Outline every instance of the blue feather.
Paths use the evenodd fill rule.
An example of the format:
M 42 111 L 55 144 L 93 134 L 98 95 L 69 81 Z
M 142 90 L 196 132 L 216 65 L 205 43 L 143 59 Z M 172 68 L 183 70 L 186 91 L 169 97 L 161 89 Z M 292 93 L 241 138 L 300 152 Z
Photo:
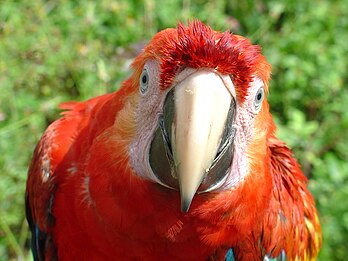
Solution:
M 235 261 L 233 251 L 232 249 L 229 249 L 226 255 L 225 260 L 226 261 Z
M 265 256 L 263 260 L 264 261 L 287 261 L 286 255 L 284 250 L 282 250 L 282 251 L 278 257 L 273 258 L 268 255 Z M 234 257 L 234 256 L 232 248 L 231 249 L 230 248 L 226 254 L 225 261 L 236 261 Z
M 285 261 L 287 260 L 286 255 L 284 250 L 282 250 L 282 251 L 279 256 L 278 256 L 274 258 L 273 258 L 268 255 L 265 256 L 263 261 Z

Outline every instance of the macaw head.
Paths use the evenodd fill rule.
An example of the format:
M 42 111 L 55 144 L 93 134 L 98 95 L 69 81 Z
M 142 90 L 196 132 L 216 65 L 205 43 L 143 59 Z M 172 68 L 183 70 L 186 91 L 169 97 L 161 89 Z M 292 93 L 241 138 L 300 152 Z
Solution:
M 260 48 L 250 43 L 246 38 L 226 32 L 222 33 L 213 30 L 199 21 L 194 21 L 186 27 L 180 23 L 176 29 L 168 29 L 157 33 L 133 63 L 134 73 L 131 78 L 136 98 L 136 109 L 135 113 L 136 133 L 131 146 L 131 159 L 136 175 L 180 192 L 182 212 L 187 212 L 196 193 L 208 193 L 230 189 L 236 186 L 254 169 L 262 168 L 261 162 L 266 152 L 266 136 L 274 128 L 269 122 L 269 108 L 265 95 L 268 90 L 268 82 L 270 75 L 270 66 L 260 52 Z

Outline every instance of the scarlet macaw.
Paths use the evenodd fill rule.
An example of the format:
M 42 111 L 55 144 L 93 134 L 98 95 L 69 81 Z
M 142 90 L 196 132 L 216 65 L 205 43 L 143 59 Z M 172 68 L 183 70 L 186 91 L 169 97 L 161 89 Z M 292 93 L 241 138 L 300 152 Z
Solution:
M 246 38 L 227 32 L 216 32 L 196 19 L 187 26 L 179 24 L 176 29 L 167 29 L 157 33 L 132 64 L 134 72 L 118 91 L 81 102 L 64 103 L 61 107 L 66 110 L 62 117 L 49 126 L 36 148 L 29 171 L 26 194 L 26 210 L 31 231 L 34 256 L 36 260 L 229 260 L 315 260 L 321 245 L 321 229 L 314 201 L 306 186 L 307 181 L 291 151 L 274 134 L 276 129 L 265 95 L 268 91 L 270 68 L 258 46 L 251 44 Z

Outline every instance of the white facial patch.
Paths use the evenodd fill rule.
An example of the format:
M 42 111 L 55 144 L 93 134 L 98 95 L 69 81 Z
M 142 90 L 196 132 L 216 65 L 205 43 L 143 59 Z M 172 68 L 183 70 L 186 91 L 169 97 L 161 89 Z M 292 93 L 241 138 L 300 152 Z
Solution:
M 235 122 L 233 126 L 236 130 L 236 134 L 234 144 L 234 152 L 231 170 L 225 184 L 223 184 L 222 189 L 231 188 L 235 186 L 243 180 L 249 172 L 249 161 L 246 150 L 249 143 L 254 134 L 254 123 L 255 117 L 261 109 L 262 105 L 262 101 L 264 97 L 263 82 L 260 78 L 254 76 L 254 80 L 250 83 L 247 95 L 245 100 L 241 105 L 237 100 L 236 105 L 236 117 Z M 260 92 L 262 92 L 260 97 Z
M 154 133 L 158 125 L 158 120 L 159 116 L 162 111 L 163 104 L 167 93 L 160 89 L 160 65 L 154 60 L 149 60 L 144 66 L 142 73 L 139 80 L 139 89 L 140 95 L 138 107 L 136 113 L 136 119 L 137 125 L 136 136 L 131 145 L 130 151 L 131 163 L 137 175 L 157 182 L 157 180 L 150 168 L 148 159 L 151 141 Z M 144 75 L 147 77 L 145 82 Z

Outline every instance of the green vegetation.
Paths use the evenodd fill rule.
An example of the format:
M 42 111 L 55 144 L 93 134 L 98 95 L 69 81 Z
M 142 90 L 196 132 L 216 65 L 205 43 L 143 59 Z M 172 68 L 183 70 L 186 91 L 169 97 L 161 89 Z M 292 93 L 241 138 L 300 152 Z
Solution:
M 229 30 L 248 37 L 255 43 L 260 44 L 266 57 L 273 67 L 270 97 L 271 108 L 279 127 L 279 136 L 292 147 L 310 181 L 310 188 L 316 199 L 321 218 L 324 237 L 320 260 L 345 260 L 348 249 L 348 141 L 347 137 L 348 123 L 348 112 L 346 108 L 348 99 L 348 4 L 346 0 L 325 1 L 321 0 L 315 1 L 304 0 L 266 1 L 257 0 L 239 1 L 170 0 L 165 2 L 153 0 L 146 1 L 132 0 L 71 1 L 67 0 L 54 1 L 50 0 L 23 1 L 2 0 L 0 4 L 0 204 L 0 260 L 31 260 L 28 248 L 28 231 L 24 215 L 24 196 L 26 173 L 34 146 L 49 123 L 59 117 L 58 103 L 68 100 L 83 100 L 116 89 L 129 72 L 127 67 L 137 51 L 139 43 L 146 41 L 157 31 L 167 27 L 174 27 L 177 21 L 184 21 L 196 17 L 209 24 L 215 29 Z

